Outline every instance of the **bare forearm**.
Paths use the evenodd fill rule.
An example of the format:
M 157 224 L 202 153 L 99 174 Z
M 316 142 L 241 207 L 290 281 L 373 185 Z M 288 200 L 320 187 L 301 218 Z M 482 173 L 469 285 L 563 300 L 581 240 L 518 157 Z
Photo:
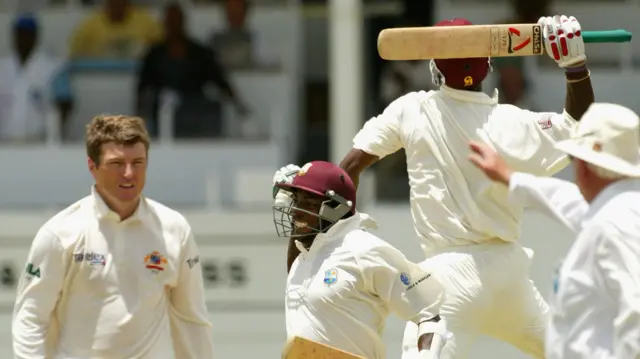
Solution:
M 357 189 L 359 183 L 359 179 L 360 173 L 380 159 L 378 157 L 367 153 L 361 150 L 356 149 L 352 149 L 345 157 L 341 162 L 339 166 L 349 175 L 351 179 L 354 183 Z
M 292 238 L 290 238 L 289 241 L 287 255 L 287 272 L 289 272 L 295 260 L 298 256 L 300 252 L 296 246 L 295 244 L 295 240 Z
M 565 74 L 567 82 L 565 105 L 565 109 L 575 120 L 579 120 L 594 101 L 594 94 L 590 77 L 589 76 L 589 70 L 584 66 L 571 70 Z

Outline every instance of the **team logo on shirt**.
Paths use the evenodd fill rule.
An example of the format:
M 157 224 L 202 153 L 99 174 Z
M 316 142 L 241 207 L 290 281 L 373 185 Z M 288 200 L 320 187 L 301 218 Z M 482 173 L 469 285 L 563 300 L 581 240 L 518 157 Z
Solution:
M 549 118 L 545 118 L 547 119 L 540 119 L 537 121 L 542 130 L 546 130 L 552 128 L 553 124 L 551 119 Z
M 326 271 L 325 272 L 324 280 L 323 280 L 325 284 L 330 285 L 334 284 L 337 281 L 338 277 L 338 273 L 336 269 L 334 268 L 333 268 Z
M 400 275 L 400 279 L 402 283 L 406 286 L 408 286 L 410 283 L 410 279 L 407 273 L 403 272 Z
M 164 267 L 168 262 L 164 256 L 157 251 L 153 251 L 152 253 L 146 255 L 144 259 L 145 265 L 146 268 L 151 270 L 154 272 L 164 271 Z

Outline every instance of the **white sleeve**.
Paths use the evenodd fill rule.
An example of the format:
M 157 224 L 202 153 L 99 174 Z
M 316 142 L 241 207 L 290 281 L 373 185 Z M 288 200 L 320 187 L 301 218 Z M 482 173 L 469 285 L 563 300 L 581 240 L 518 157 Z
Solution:
M 509 105 L 500 105 L 499 121 L 489 124 L 490 140 L 513 170 L 543 176 L 551 176 L 568 166 L 570 162 L 565 153 L 556 149 L 555 144 L 570 137 L 572 130 L 577 123 L 566 111 L 561 114 L 548 112 L 538 113 L 525 110 Z
M 533 209 L 543 214 L 560 221 L 562 223 L 573 232 L 577 234 L 580 229 L 582 221 L 589 208 L 589 205 L 584 198 L 576 185 L 570 182 L 550 177 L 538 177 L 528 174 L 516 172 L 511 177 L 509 185 L 509 201 L 515 204 Z
M 187 237 L 183 245 L 180 258 L 178 279 L 175 287 L 171 288 L 170 295 L 171 311 L 170 309 L 171 332 L 176 358 L 195 359 L 209 359 L 213 357 L 213 340 L 212 327 L 208 318 L 208 312 L 205 300 L 203 278 L 198 248 L 195 242 L 191 229 L 188 227 Z
M 390 309 L 401 319 L 418 323 L 432 319 L 439 314 L 443 293 L 443 288 L 432 273 L 423 271 L 418 265 L 410 261 L 397 249 L 389 245 L 377 246 L 358 256 L 358 262 L 362 269 L 364 274 L 365 287 L 389 305 Z
M 17 294 L 12 323 L 13 350 L 15 359 L 44 359 L 49 357 L 47 350 L 47 339 L 57 303 L 62 291 L 67 264 L 65 257 L 65 251 L 58 237 L 49 230 L 42 228 L 37 234 L 30 249 L 24 271 L 21 276 L 17 288 Z
M 640 243 L 636 236 L 621 232 L 611 228 L 601 240 L 597 252 L 597 262 L 603 274 L 605 289 L 609 294 L 612 301 L 617 302 L 618 312 L 613 321 L 613 352 L 606 358 L 640 358 L 640 260 Z
M 353 148 L 361 150 L 367 153 L 378 157 L 381 159 L 400 150 L 403 146 L 400 130 L 400 124 L 406 102 L 408 97 L 404 96 L 394 101 L 379 115 L 368 120 L 360 131 L 356 135 L 353 140 Z

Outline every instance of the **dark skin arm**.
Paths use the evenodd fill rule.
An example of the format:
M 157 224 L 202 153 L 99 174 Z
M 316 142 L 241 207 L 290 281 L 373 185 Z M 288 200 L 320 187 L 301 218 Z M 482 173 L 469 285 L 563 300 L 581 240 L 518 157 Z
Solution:
M 565 109 L 570 116 L 579 121 L 589 107 L 594 101 L 594 94 L 588 70 L 584 64 L 576 66 L 579 67 L 585 66 L 583 70 L 576 72 L 566 72 L 565 76 L 567 80 L 566 96 L 565 101 Z
M 378 161 L 379 157 L 367 153 L 361 150 L 353 148 L 350 151 L 341 162 L 340 166 L 350 177 L 354 183 L 357 189 L 359 183 L 359 177 L 360 173 Z
M 295 239 L 291 238 L 290 237 L 288 245 L 287 258 L 287 273 L 289 272 L 293 263 L 300 253 L 298 249 L 295 244 Z
M 566 112 L 578 121 L 581 118 L 588 108 L 594 101 L 594 94 L 588 70 L 585 66 L 585 69 L 577 72 L 567 72 L 565 75 L 567 82 L 565 105 Z M 369 154 L 361 150 L 355 149 L 351 149 L 350 151 L 340 163 L 340 167 L 349 174 L 357 188 L 359 181 L 359 176 L 364 170 L 372 165 L 380 159 L 377 156 Z M 583 63 L 575 67 L 584 66 Z

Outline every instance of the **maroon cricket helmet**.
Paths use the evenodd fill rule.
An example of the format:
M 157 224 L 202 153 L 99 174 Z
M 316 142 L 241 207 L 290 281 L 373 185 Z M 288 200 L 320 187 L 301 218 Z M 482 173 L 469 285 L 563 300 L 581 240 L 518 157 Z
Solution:
M 340 167 L 332 163 L 324 161 L 312 161 L 303 166 L 290 184 L 286 183 L 276 184 L 277 187 L 290 190 L 295 189 L 331 199 L 333 192 L 333 196 L 337 195 L 352 203 L 350 212 L 355 213 L 356 199 L 356 187 L 348 174 Z
M 434 60 L 437 67 L 445 79 L 445 84 L 450 87 L 456 89 L 466 89 L 481 83 L 486 77 L 490 69 L 489 58 L 484 57 L 482 58 L 441 59 Z M 434 26 L 461 26 L 474 25 L 469 20 L 461 18 L 455 18 L 453 19 L 440 21 Z

